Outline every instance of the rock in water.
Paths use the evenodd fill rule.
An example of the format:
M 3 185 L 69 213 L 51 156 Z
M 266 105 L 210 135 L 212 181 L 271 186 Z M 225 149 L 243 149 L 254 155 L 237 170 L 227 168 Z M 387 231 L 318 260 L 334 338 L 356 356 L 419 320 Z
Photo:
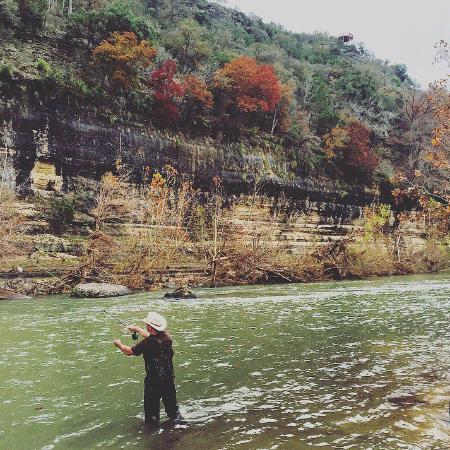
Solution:
M 420 399 L 416 393 L 412 392 L 397 392 L 388 396 L 387 399 L 392 405 L 399 406 L 412 406 L 420 404 L 425 404 L 426 402 Z
M 71 293 L 71 297 L 84 298 L 93 298 L 114 297 L 126 295 L 133 292 L 123 285 L 112 284 L 108 283 L 87 283 L 85 284 L 79 284 L 75 286 Z
M 183 286 L 170 293 L 165 293 L 164 298 L 185 299 L 196 299 L 197 297 L 187 286 Z
M 29 299 L 33 297 L 31 297 L 20 294 L 17 293 L 11 290 L 3 288 L 0 288 L 0 300 L 19 299 Z

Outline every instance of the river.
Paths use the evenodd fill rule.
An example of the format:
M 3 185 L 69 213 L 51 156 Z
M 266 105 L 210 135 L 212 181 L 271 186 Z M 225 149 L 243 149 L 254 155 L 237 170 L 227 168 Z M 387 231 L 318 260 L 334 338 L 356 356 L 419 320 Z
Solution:
M 432 275 L 390 278 L 350 282 L 198 289 L 199 300 L 161 301 L 161 292 L 141 293 L 121 298 L 94 300 L 53 296 L 36 300 L 4 301 L 0 303 L 1 350 L 0 355 L 0 449 L 60 449 L 131 448 L 208 450 L 305 449 L 317 447 L 328 449 L 445 449 L 450 447 L 448 408 L 450 396 L 450 276 L 449 272 Z M 187 423 L 175 426 L 166 423 L 152 430 L 143 426 L 142 397 L 144 370 L 142 358 L 127 358 L 111 345 L 112 338 L 121 336 L 125 343 L 132 342 L 121 326 L 107 318 L 100 308 L 105 308 L 126 322 L 139 324 L 150 308 L 167 317 L 176 352 L 174 362 L 180 407 Z M 396 403 L 391 397 L 414 398 L 413 404 Z

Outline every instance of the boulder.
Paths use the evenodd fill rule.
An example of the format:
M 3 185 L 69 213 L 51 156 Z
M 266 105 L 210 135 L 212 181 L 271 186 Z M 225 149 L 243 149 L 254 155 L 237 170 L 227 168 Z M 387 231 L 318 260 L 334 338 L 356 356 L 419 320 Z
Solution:
M 183 286 L 170 293 L 166 293 L 163 298 L 184 299 L 196 299 L 197 297 L 187 286 Z
M 17 293 L 11 290 L 3 288 L 0 288 L 0 300 L 19 299 L 29 299 L 33 297 L 31 297 L 20 294 Z
M 79 284 L 74 287 L 71 294 L 71 297 L 84 298 L 93 298 L 114 297 L 126 295 L 133 292 L 123 285 L 112 284 L 108 283 L 86 283 L 84 284 Z
M 66 239 L 48 234 L 41 234 L 34 237 L 34 246 L 38 252 L 53 253 L 67 253 L 73 255 L 77 255 L 81 253 L 81 244 L 75 244 Z

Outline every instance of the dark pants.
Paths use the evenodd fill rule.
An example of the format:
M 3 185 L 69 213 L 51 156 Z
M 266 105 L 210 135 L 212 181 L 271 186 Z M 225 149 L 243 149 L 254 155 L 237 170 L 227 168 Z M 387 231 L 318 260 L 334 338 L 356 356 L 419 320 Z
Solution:
M 146 376 L 144 384 L 144 400 L 145 422 L 150 423 L 159 421 L 160 413 L 160 400 L 162 398 L 167 416 L 171 419 L 176 419 L 179 415 L 174 380 L 171 376 L 169 379 L 163 380 L 156 379 Z

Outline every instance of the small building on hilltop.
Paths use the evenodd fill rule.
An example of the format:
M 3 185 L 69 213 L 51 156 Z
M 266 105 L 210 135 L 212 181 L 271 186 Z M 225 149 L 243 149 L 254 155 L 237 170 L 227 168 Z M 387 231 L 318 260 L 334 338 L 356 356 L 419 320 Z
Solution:
M 352 33 L 346 33 L 339 36 L 338 39 L 345 44 L 350 43 L 352 40 L 353 42 L 354 37 Z

